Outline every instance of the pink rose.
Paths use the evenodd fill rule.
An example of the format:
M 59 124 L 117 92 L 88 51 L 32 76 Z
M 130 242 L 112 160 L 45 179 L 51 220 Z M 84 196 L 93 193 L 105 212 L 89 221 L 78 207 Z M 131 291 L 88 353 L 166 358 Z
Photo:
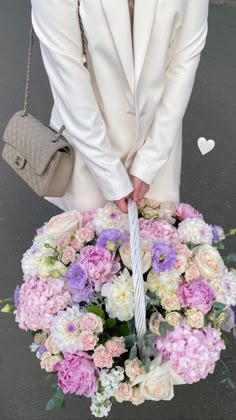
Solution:
M 119 383 L 118 387 L 114 395 L 115 399 L 119 402 L 127 401 L 131 401 L 132 395 L 133 397 L 132 387 L 130 383 L 121 383 L 123 382 Z
M 66 265 L 74 261 L 76 256 L 76 254 L 75 249 L 71 246 L 66 246 L 66 247 L 63 251 L 61 259 L 64 264 Z
M 181 243 L 178 243 L 173 246 L 173 247 L 177 255 L 178 254 L 182 255 L 186 257 L 191 257 L 192 255 L 192 250 L 188 248 L 189 247 L 185 244 Z
M 81 347 L 82 350 L 85 351 L 94 350 L 95 347 L 98 340 L 97 336 L 94 335 L 92 331 L 82 331 L 80 334 L 79 338 Z
M 74 238 L 71 242 L 71 246 L 76 250 L 74 251 L 78 251 L 85 245 L 78 240 L 79 239 Z
M 83 227 L 83 228 L 78 229 L 75 234 L 75 238 L 80 242 L 84 244 L 84 243 L 89 242 L 95 237 L 95 233 L 92 229 L 87 227 Z
M 123 337 L 113 337 L 111 340 L 107 341 L 105 345 L 106 349 L 111 356 L 112 357 L 118 357 L 125 352 L 127 352 L 127 350 L 125 347 L 125 342 Z
M 95 314 L 91 313 L 88 313 L 84 314 L 81 320 L 81 329 L 84 330 L 89 330 L 96 333 L 97 334 L 102 332 L 103 330 L 103 323 L 101 318 Z
M 139 387 L 134 387 L 133 389 L 133 393 L 131 401 L 133 405 L 137 405 L 141 404 L 145 402 L 145 400 L 143 396 L 140 391 L 140 387 L 138 386 Z
M 187 218 L 198 218 L 203 219 L 203 215 L 196 210 L 195 208 L 188 204 L 184 203 L 179 203 L 176 207 L 175 213 L 178 218 L 178 219 L 183 220 Z
M 137 358 L 131 360 L 129 359 L 125 360 L 125 372 L 131 381 L 134 381 L 135 378 L 145 373 L 145 369 L 142 365 L 141 361 Z
M 197 265 L 195 264 L 190 264 L 188 268 L 186 269 L 185 274 L 185 281 L 190 282 L 195 279 L 199 278 L 200 276 L 200 272 Z
M 94 349 L 93 359 L 95 364 L 98 368 L 111 368 L 113 364 L 113 360 L 111 355 L 108 352 L 104 345 L 100 345 Z
M 60 251 L 64 249 L 66 247 L 70 245 L 71 241 L 71 234 L 67 233 L 64 233 L 63 235 L 58 238 L 56 242 L 57 246 L 57 247 Z

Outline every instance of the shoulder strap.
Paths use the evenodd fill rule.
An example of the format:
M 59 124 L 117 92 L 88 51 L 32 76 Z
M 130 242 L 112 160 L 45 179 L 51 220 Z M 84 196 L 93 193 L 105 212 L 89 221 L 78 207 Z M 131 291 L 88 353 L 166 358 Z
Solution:
M 34 30 L 32 24 L 31 25 L 29 36 L 28 61 L 27 59 L 27 70 L 26 81 L 24 99 L 24 108 L 23 115 L 21 116 L 26 116 L 28 107 L 29 89 L 30 86 L 31 68 L 32 48 L 34 43 Z M 84 31 L 82 20 L 80 14 L 80 1 L 78 1 L 78 9 L 79 23 L 81 32 L 82 42 L 83 54 L 85 58 L 84 66 L 88 69 L 87 62 L 87 40 Z

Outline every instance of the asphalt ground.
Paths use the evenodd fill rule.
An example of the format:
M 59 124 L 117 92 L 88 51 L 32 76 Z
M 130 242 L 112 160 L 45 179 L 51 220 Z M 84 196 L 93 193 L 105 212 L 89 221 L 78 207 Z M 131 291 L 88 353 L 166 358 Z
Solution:
M 236 56 L 235 52 L 236 30 L 236 6 L 232 3 L 219 6 L 210 6 L 208 38 L 200 63 L 192 96 L 184 120 L 183 143 L 183 159 L 181 185 L 181 201 L 190 203 L 203 213 L 207 222 L 222 225 L 226 231 L 235 226 L 236 194 L 235 182 L 236 168 L 236 127 L 235 123 L 236 107 Z M 53 393 L 34 353 L 30 353 L 31 334 L 19 329 L 12 315 L 0 314 L 0 419 L 34 420 L 43 419 L 88 420 L 93 418 L 89 409 L 90 401 L 85 398 L 81 399 L 73 395 L 67 397 L 66 409 L 47 412 L 45 410 L 46 403 Z M 31 245 L 35 230 L 52 216 L 62 211 L 45 200 L 38 197 L 20 180 L 4 161 L 0 159 L 0 297 L 10 297 L 16 285 L 21 283 L 22 277 L 20 262 L 22 255 Z M 127 403 L 114 405 L 110 415 L 111 419 L 137 420 L 141 419 L 182 420 L 235 420 L 235 405 L 236 391 L 219 382 L 222 378 L 222 364 L 218 363 L 214 372 L 208 378 L 190 386 L 175 386 L 175 397 L 169 402 L 149 402 L 137 407 Z M 30 0 L 1 0 L 0 19 L 0 128 L 2 133 L 8 120 L 12 114 L 23 107 L 23 103 L 28 37 L 30 21 Z M 36 39 L 32 69 L 32 86 L 30 100 L 30 112 L 48 122 L 52 105 L 52 99 L 47 78 L 42 63 L 37 40 Z M 216 146 L 210 153 L 202 156 L 197 146 L 197 138 L 202 137 L 215 140 Z M 222 357 L 235 357 L 236 343 L 232 341 Z M 235 251 L 236 239 L 232 238 L 227 241 L 226 251 Z M 236 380 L 236 366 L 234 366 L 234 377 Z

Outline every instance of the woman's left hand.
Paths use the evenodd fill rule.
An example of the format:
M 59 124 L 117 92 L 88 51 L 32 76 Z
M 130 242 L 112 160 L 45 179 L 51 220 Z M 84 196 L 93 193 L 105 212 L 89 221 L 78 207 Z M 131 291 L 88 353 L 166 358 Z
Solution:
M 134 189 L 132 193 L 131 194 L 132 199 L 136 202 L 137 207 L 141 206 L 141 202 L 150 187 L 150 185 L 146 183 L 137 177 L 133 176 L 132 177 L 132 182 Z

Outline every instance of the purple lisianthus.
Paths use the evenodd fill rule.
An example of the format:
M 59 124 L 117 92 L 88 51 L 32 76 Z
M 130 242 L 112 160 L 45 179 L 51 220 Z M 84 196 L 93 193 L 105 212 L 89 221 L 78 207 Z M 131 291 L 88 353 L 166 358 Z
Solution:
M 153 247 L 152 262 L 152 266 L 154 271 L 158 273 L 162 271 L 164 271 L 168 270 L 175 264 L 176 260 L 176 254 L 175 250 L 171 247 L 165 244 L 159 243 L 154 243 Z
M 120 230 L 116 229 L 104 229 L 100 234 L 97 240 L 96 244 L 98 247 L 105 248 L 111 251 L 115 251 L 114 250 L 128 241 L 128 236 L 122 233 Z
M 75 261 L 77 262 L 72 263 L 70 267 L 68 269 L 66 275 L 67 280 L 72 298 L 74 302 L 79 303 L 83 301 L 87 302 L 91 296 L 93 292 L 93 288 L 92 287 L 88 282 L 88 276 L 86 268 L 82 266 L 79 262 Z
M 213 238 L 213 243 L 217 243 L 219 240 L 219 235 L 217 230 L 214 224 L 210 224 L 212 230 Z
M 43 345 L 39 345 L 39 346 L 36 352 L 36 357 L 40 359 L 42 357 L 43 353 L 45 353 L 47 350 L 45 346 Z
M 213 289 L 209 286 L 206 280 L 199 278 L 189 283 L 183 282 L 179 284 L 178 291 L 178 295 L 180 302 L 181 306 L 200 310 L 202 313 L 206 314 L 211 308 L 214 297 L 215 297 Z
M 15 307 L 17 307 L 19 303 L 19 295 L 20 289 L 19 285 L 17 285 L 14 292 L 14 303 Z

